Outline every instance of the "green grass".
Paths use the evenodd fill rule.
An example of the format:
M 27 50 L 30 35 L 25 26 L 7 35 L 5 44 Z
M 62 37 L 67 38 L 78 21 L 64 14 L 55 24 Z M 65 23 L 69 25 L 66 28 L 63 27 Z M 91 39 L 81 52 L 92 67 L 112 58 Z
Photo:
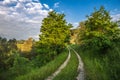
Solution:
M 43 80 L 53 73 L 53 71 L 54 73 L 56 69 L 66 60 L 68 54 L 67 50 L 66 52 L 62 53 L 59 55 L 57 55 L 59 56 L 55 58 L 55 59 L 44 66 L 38 69 L 34 70 L 33 70 L 27 74 L 22 76 L 17 77 L 15 80 Z
M 94 51 L 95 50 L 89 50 L 89 49 L 85 51 L 84 49 L 84 51 L 79 48 L 81 47 L 76 47 L 76 49 L 79 53 L 82 58 L 82 59 L 84 63 L 85 70 L 86 80 L 119 80 L 120 78 L 120 46 L 115 46 L 114 48 L 109 50 L 108 53 L 100 55 L 99 53 Z
M 76 80 L 77 74 L 78 74 L 77 70 L 78 66 L 78 60 L 76 55 L 71 49 L 71 56 L 70 60 L 65 68 L 52 80 Z

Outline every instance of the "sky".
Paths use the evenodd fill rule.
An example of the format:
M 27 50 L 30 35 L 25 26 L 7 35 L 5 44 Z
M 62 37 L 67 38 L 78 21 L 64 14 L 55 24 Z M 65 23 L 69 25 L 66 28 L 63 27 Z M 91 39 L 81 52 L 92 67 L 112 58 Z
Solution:
M 6 37 L 9 39 L 15 38 L 19 40 L 22 39 L 29 39 L 27 38 L 32 37 L 37 40 L 38 40 L 40 32 L 40 28 L 42 21 L 45 17 L 47 17 L 49 11 L 55 10 L 56 11 L 59 13 L 63 13 L 66 15 L 65 18 L 68 23 L 72 23 L 74 27 L 77 27 L 79 23 L 79 22 L 83 21 L 87 19 L 86 16 L 91 14 L 94 10 L 94 8 L 100 9 L 100 6 L 104 6 L 106 10 L 110 11 L 110 16 L 111 16 L 113 21 L 120 19 L 120 0 L 0 0 L 0 36 L 5 37 Z

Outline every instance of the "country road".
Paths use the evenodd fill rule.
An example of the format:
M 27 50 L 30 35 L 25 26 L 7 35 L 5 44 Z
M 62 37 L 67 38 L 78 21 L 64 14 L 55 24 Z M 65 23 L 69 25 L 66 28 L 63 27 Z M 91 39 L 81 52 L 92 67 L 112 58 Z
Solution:
M 78 71 L 77 69 L 78 73 L 78 76 L 75 78 L 78 80 L 84 80 L 84 65 L 82 61 L 80 56 L 79 55 L 72 47 L 68 46 L 68 50 L 69 50 L 68 56 L 66 60 L 64 62 L 52 75 L 48 76 L 45 80 L 53 80 L 61 71 L 61 70 L 65 68 L 70 60 L 71 56 L 71 50 L 75 53 L 78 59 L 79 64 L 78 65 Z

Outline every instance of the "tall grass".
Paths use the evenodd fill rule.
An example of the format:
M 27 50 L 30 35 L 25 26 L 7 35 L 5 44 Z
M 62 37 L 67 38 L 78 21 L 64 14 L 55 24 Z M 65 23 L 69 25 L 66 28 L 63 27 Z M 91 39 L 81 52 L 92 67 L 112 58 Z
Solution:
M 69 61 L 67 66 L 52 80 L 76 80 L 77 74 L 78 74 L 77 70 L 78 66 L 78 60 L 76 55 L 72 50 L 71 52 L 71 56 L 70 61 Z
M 22 76 L 17 77 L 15 80 L 43 80 L 54 72 L 66 59 L 68 54 L 67 53 L 69 52 L 66 51 L 62 53 L 58 55 L 59 56 L 55 58 L 55 59 L 44 66 L 38 69 L 33 70 L 27 74 Z
M 109 50 L 108 51 L 106 54 L 100 54 L 99 52 L 95 52 L 95 49 L 91 50 L 92 49 L 82 50 L 82 48 L 78 46 L 76 46 L 76 49 L 79 53 L 83 60 L 85 66 L 86 80 L 119 80 L 120 78 L 120 47 L 119 45 L 115 45 L 114 47 L 113 45 L 113 48 Z

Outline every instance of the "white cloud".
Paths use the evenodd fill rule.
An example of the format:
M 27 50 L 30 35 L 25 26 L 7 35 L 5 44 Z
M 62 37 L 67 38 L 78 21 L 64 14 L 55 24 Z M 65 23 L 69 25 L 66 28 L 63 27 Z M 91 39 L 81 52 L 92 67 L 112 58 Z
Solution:
M 43 4 L 45 8 L 49 9 L 49 6 L 47 4 Z
M 6 4 L 8 4 L 13 3 L 18 1 L 16 0 L 4 0 L 3 2 L 4 6 Z
M 2 36 L 10 38 L 22 39 L 26 39 L 31 36 L 32 37 L 36 39 L 37 38 L 39 38 L 35 36 L 39 35 L 40 31 L 40 26 L 43 19 L 44 18 L 47 16 L 49 11 L 53 9 L 47 8 L 50 6 L 46 6 L 47 4 L 45 5 L 45 4 L 41 4 L 38 0 L 34 0 L 36 2 L 33 2 L 33 0 L 5 0 L 4 1 L 0 1 L 0 36 Z M 43 9 L 46 8 L 48 9 Z M 43 6 L 41 5 L 43 5 L 45 6 Z M 10 5 L 11 4 L 13 5 Z
M 53 9 L 49 9 L 49 11 L 53 11 Z
M 59 6 L 59 2 L 57 2 L 54 4 L 54 8 L 58 8 Z
M 4 4 L 9 4 L 10 2 L 10 0 L 4 0 L 3 3 Z
M 77 28 L 79 24 L 79 22 L 73 22 L 72 26 L 73 24 L 73 28 Z
M 18 4 L 14 7 L 17 8 L 24 8 L 24 5 L 21 3 L 16 3 Z
M 116 9 L 111 10 L 110 14 L 112 18 L 112 21 L 116 21 L 120 20 L 120 10 L 116 8 Z
M 111 15 L 112 19 L 112 21 L 116 21 L 120 20 L 120 12 L 119 14 Z
M 0 11 L 0 15 L 6 15 L 6 12 L 2 11 Z
M 33 0 L 18 0 L 18 1 L 23 3 L 26 2 L 31 2 Z

